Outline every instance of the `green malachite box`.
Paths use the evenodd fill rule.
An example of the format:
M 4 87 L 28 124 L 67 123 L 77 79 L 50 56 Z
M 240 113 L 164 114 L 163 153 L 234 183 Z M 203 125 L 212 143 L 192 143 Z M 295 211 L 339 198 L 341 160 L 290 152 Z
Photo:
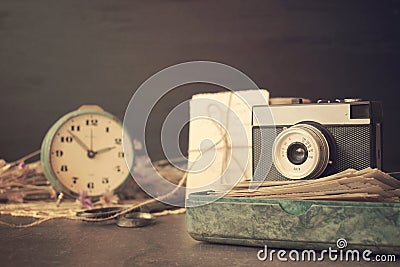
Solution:
M 336 248 L 336 241 L 342 238 L 346 240 L 348 245 L 345 249 L 357 249 L 364 250 L 368 249 L 375 253 L 389 253 L 400 254 L 400 203 L 362 202 L 340 201 L 320 201 L 282 200 L 241 197 L 224 197 L 219 199 L 215 196 L 204 193 L 192 193 L 187 200 L 187 230 L 195 240 L 229 244 L 256 246 L 264 246 L 289 249 L 308 249 L 323 250 L 329 247 Z M 212 200 L 216 201 L 202 206 Z

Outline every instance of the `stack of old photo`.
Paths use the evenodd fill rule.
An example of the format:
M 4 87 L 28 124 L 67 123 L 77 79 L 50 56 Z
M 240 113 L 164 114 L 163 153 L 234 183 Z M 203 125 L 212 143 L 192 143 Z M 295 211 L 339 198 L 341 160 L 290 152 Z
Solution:
M 389 202 L 400 202 L 400 181 L 386 173 L 376 169 L 367 168 L 359 171 L 351 169 L 329 176 L 317 179 L 307 180 L 273 181 L 266 181 L 257 184 L 248 182 L 243 182 L 234 187 L 226 196 L 229 197 L 242 197 L 265 198 L 281 199 L 300 200 L 319 200 L 352 201 Z

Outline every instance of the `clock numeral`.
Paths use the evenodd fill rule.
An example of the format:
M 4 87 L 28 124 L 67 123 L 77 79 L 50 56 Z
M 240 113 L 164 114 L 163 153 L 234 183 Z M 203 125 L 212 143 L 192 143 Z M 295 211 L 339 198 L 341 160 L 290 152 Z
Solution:
M 121 166 L 119 165 L 115 167 L 115 169 L 117 172 L 121 172 Z
M 109 133 L 109 127 L 106 127 L 105 131 L 107 132 L 105 133 Z
M 73 140 L 74 139 L 70 136 L 61 136 L 61 141 L 62 143 L 66 142 L 67 143 L 71 143 Z
M 67 172 L 68 170 L 68 166 L 66 165 L 62 165 L 60 170 L 63 172 Z
M 80 126 L 79 125 L 75 126 L 77 125 L 72 125 L 71 127 L 71 131 L 80 131 Z
M 94 187 L 94 183 L 93 182 L 89 182 L 87 185 L 88 190 L 89 189 L 93 189 Z
M 55 153 L 56 157 L 62 157 L 63 155 L 63 151 L 61 150 L 56 150 Z
M 118 152 L 118 158 L 124 158 L 124 152 Z
M 72 180 L 73 184 L 76 184 L 79 178 L 77 177 L 72 177 Z
M 89 119 L 91 120 L 86 120 L 86 125 L 89 126 L 89 125 L 93 126 L 97 126 L 98 124 L 98 120 L 96 119 Z
M 122 144 L 122 138 L 115 138 L 114 142 L 115 140 L 115 144 L 119 145 Z
M 104 177 L 103 179 L 102 177 L 102 184 L 108 184 L 109 182 L 109 178 L 108 177 Z

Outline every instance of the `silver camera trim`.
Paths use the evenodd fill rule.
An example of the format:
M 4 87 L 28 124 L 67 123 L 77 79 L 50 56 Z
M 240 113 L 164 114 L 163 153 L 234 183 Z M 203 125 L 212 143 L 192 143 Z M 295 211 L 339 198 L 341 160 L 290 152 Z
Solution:
M 358 124 L 363 125 L 370 124 L 371 122 L 370 118 L 354 119 L 350 117 L 350 111 L 351 103 L 320 103 L 318 104 L 300 104 L 284 105 L 258 106 L 253 106 L 253 126 L 276 126 L 271 123 L 271 120 L 267 119 L 262 115 L 266 113 L 265 109 L 268 108 L 272 114 L 274 123 L 277 125 L 293 125 L 302 121 L 314 121 L 324 125 L 336 125 L 334 124 L 343 125 L 347 124 L 356 125 Z M 301 112 L 299 112 L 299 108 L 301 108 Z

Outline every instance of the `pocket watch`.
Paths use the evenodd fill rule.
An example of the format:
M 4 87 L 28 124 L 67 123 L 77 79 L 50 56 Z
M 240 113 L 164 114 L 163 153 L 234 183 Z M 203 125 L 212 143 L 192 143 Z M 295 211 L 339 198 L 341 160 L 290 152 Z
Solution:
M 60 118 L 48 131 L 42 143 L 41 150 L 41 161 L 45 175 L 50 182 L 58 192 L 72 196 L 76 196 L 84 192 L 91 197 L 97 197 L 115 190 L 122 185 L 129 175 L 129 171 L 132 167 L 134 154 L 132 141 L 127 133 L 124 129 L 120 120 L 100 107 L 95 105 L 84 105 L 77 110 L 69 113 Z M 124 135 L 124 147 L 122 144 L 122 138 Z M 123 147 L 129 148 L 123 151 Z

